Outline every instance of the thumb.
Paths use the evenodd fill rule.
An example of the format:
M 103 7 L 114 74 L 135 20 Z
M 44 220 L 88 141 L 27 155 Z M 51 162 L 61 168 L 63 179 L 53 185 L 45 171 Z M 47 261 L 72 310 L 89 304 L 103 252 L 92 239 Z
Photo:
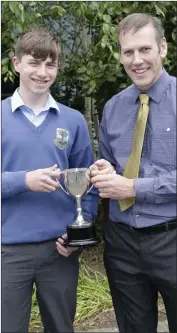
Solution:
M 66 239 L 67 241 L 67 234 L 65 234 L 61 236 L 58 238 L 58 240 L 61 239 L 65 241 Z
M 103 166 L 108 163 L 105 159 L 101 159 L 96 161 L 95 160 L 95 164 L 99 167 Z
M 57 168 L 57 164 L 52 165 L 54 166 L 48 168 L 48 170 L 51 170 L 52 171 L 56 169 Z

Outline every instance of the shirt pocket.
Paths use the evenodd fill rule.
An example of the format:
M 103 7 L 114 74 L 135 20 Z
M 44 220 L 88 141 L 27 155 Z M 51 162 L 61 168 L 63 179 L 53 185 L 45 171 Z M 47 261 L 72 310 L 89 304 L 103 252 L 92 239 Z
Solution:
M 151 163 L 156 165 L 157 166 L 163 167 L 167 170 L 170 171 L 174 170 L 175 167 L 176 169 L 176 130 L 173 126 L 173 129 L 163 125 L 158 125 L 151 134 L 150 137 L 150 161 Z

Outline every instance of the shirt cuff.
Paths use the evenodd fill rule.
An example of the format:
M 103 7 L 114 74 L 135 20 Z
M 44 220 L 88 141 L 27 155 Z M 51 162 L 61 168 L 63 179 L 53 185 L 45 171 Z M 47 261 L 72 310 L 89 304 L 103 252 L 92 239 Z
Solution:
M 154 186 L 155 178 L 139 178 L 135 179 L 135 186 L 136 198 L 140 200 L 147 200 L 148 198 L 152 198 L 152 197 L 154 193 Z

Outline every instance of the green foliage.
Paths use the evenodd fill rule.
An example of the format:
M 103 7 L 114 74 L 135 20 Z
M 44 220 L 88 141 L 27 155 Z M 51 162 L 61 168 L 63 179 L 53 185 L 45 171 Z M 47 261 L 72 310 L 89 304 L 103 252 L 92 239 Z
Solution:
M 74 107 L 81 109 L 83 108 L 84 96 L 90 96 L 96 98 L 96 105 L 101 117 L 102 109 L 105 102 L 112 96 L 131 83 L 120 64 L 116 36 L 116 31 L 117 23 L 128 14 L 136 12 L 143 12 L 152 14 L 161 18 L 165 28 L 169 51 L 167 59 L 164 64 L 168 72 L 173 75 L 176 75 L 176 24 L 177 20 L 176 5 L 176 1 L 172 2 L 167 1 L 151 2 L 145 1 L 141 2 L 107 1 L 87 1 L 83 2 L 47 1 L 4 1 L 2 4 L 2 75 L 4 81 L 14 80 L 14 72 L 10 63 L 12 55 L 14 44 L 18 35 L 23 31 L 33 26 L 40 25 L 45 26 L 54 31 L 60 37 L 62 48 L 62 67 L 52 91 L 57 99 L 63 100 Z
M 30 321 L 30 331 L 32 331 L 33 332 L 35 328 L 40 327 L 41 327 L 41 321 L 39 309 L 36 298 L 36 289 L 34 286 L 32 297 L 32 307 Z
M 87 318 L 87 319 L 97 315 L 101 311 L 112 308 L 112 302 L 109 289 L 107 278 L 104 274 L 93 270 L 84 263 L 83 263 L 80 271 L 78 288 L 77 293 L 77 309 L 75 319 L 75 323 L 82 321 Z

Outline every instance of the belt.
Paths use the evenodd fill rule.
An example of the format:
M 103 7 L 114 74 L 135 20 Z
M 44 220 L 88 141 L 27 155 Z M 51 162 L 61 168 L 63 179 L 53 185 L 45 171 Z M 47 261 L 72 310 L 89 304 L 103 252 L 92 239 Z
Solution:
M 136 228 L 122 223 L 119 223 L 119 225 L 123 224 L 124 227 L 127 227 L 132 230 L 136 231 L 140 233 L 150 234 L 154 233 L 165 232 L 177 229 L 177 220 L 174 220 L 167 222 L 151 226 L 147 227 L 140 228 Z

